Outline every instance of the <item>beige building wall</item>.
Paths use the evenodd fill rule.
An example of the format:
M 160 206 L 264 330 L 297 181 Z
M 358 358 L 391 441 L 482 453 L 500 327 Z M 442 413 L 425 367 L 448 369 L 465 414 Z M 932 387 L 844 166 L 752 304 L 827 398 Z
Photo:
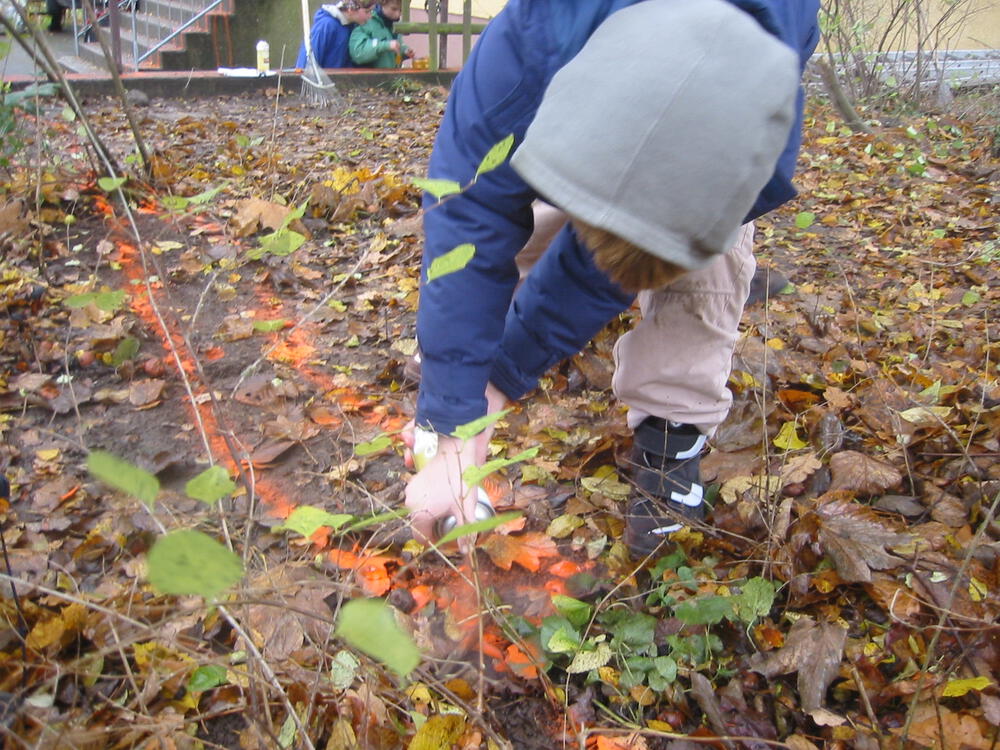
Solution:
M 1000 49 L 1000 0 L 959 0 L 960 3 L 968 3 L 973 12 L 963 26 L 963 30 L 947 45 L 953 49 Z M 492 17 L 505 5 L 506 0 L 472 0 L 472 10 L 475 17 L 484 19 Z M 461 14 L 464 0 L 449 0 L 449 11 L 454 14 Z M 873 0 L 885 12 L 896 0 Z M 410 0 L 413 8 L 424 7 L 424 0 Z M 942 0 L 937 0 L 938 7 L 944 4 Z M 855 0 L 860 3 L 867 0 Z

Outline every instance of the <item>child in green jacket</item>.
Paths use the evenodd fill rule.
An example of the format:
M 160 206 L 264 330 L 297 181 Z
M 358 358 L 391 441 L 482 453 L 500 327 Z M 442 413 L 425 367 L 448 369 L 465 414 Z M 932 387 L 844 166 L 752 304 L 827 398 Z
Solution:
M 402 59 L 413 57 L 414 53 L 412 49 L 403 44 L 401 35 L 393 32 L 393 25 L 401 17 L 401 0 L 386 0 L 377 6 L 368 22 L 354 29 L 351 34 L 349 47 L 351 57 L 355 64 L 361 67 L 388 68 L 396 68 L 401 66 Z

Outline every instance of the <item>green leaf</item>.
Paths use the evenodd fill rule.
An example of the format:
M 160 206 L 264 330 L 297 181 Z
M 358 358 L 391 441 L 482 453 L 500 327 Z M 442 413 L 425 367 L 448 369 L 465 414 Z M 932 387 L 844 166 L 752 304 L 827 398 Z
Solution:
M 320 508 L 306 505 L 300 505 L 294 509 L 281 525 L 277 526 L 276 529 L 293 531 L 309 539 L 319 528 L 327 527 L 335 531 L 345 524 L 354 519 L 354 515 L 346 514 L 332 514 Z
M 612 634 L 614 644 L 621 644 L 632 649 L 645 649 L 654 646 L 654 631 L 657 619 L 648 614 L 619 609 L 607 611 L 600 619 L 608 632 Z
M 253 330 L 260 332 L 273 332 L 284 328 L 287 323 L 287 319 L 276 319 L 274 320 L 255 320 L 253 323 Z
M 808 229 L 814 222 L 816 217 L 814 213 L 810 212 L 799 212 L 795 218 L 795 224 L 798 229 Z
M 478 178 L 480 175 L 493 170 L 500 166 L 506 160 L 514 142 L 514 137 L 512 133 L 491 147 L 491 148 L 481 162 L 477 169 L 475 177 Z
M 718 623 L 733 613 L 733 603 L 731 597 L 711 596 L 703 596 L 687 600 L 677 605 L 674 611 L 675 616 L 683 622 L 693 625 L 706 625 Z
M 384 601 L 377 599 L 355 599 L 343 605 L 336 628 L 335 634 L 403 677 L 407 675 L 420 664 L 420 653 L 409 634 L 399 626 L 391 609 Z
M 557 594 L 551 596 L 553 605 L 557 612 L 565 617 L 574 627 L 581 628 L 589 622 L 593 610 L 590 604 L 568 596 Z
M 606 665 L 611 659 L 613 654 L 609 644 L 601 642 L 592 650 L 578 650 L 575 654 L 572 661 L 565 671 L 569 674 L 575 674 L 588 672 Z
M 468 487 L 478 486 L 485 477 L 494 472 L 500 469 L 532 458 L 538 453 L 540 446 L 535 446 L 511 458 L 492 459 L 481 466 L 470 466 L 466 468 L 462 475 L 463 480 Z
M 676 662 L 671 656 L 661 656 L 653 658 L 653 663 L 655 671 L 668 682 L 672 682 L 676 679 L 678 667 Z
M 489 531 L 524 515 L 519 511 L 509 511 L 490 518 L 472 522 L 454 527 L 437 541 L 436 546 L 444 545 L 466 535 L 477 534 Z
M 199 474 L 186 483 L 185 490 L 188 497 L 201 501 L 211 506 L 224 497 L 230 496 L 236 488 L 236 484 L 232 481 L 228 472 L 222 466 L 214 465 Z
M 460 193 L 462 189 L 461 185 L 457 182 L 449 180 L 422 178 L 415 178 L 411 181 L 415 186 L 431 194 L 439 200 L 448 195 Z
M 63 302 L 70 308 L 81 308 L 91 304 L 106 312 L 112 313 L 117 311 L 125 301 L 126 297 L 126 292 L 122 290 L 117 290 L 108 292 L 94 292 L 71 296 Z
M 980 301 L 981 295 L 975 291 L 971 290 L 964 293 L 961 301 L 964 306 L 971 306 L 975 304 Z
M 354 654 L 346 650 L 341 650 L 336 653 L 331 660 L 330 675 L 330 679 L 334 688 L 340 690 L 345 690 L 351 686 L 356 678 L 358 670 L 360 666 L 360 662 Z
M 224 184 L 215 188 L 212 188 L 197 194 L 189 198 L 190 203 L 198 205 L 202 205 L 207 203 L 213 199 L 224 187 Z
M 464 243 L 434 259 L 427 270 L 427 284 L 441 277 L 462 270 L 471 261 L 475 254 L 475 245 L 468 243 Z
M 169 195 L 161 197 L 160 201 L 164 208 L 172 212 L 182 212 L 188 207 L 191 202 L 189 198 L 182 196 Z
M 227 669 L 220 665 L 211 664 L 198 667 L 191 676 L 187 684 L 187 690 L 190 692 L 201 692 L 227 683 Z
M 159 481 L 154 475 L 139 468 L 109 453 L 102 451 L 93 451 L 88 455 L 87 463 L 89 472 L 105 483 L 138 499 L 145 504 L 150 507 L 154 504 L 160 488 Z
M 498 421 L 508 414 L 511 410 L 509 408 L 490 414 L 486 415 L 470 422 L 457 426 L 451 435 L 462 440 L 468 440 L 472 439 L 484 430 Z
M 112 366 L 118 367 L 125 362 L 133 359 L 138 353 L 140 346 L 140 342 L 134 337 L 128 336 L 120 340 L 112 354 L 111 361 Z
M 258 259 L 265 254 L 269 254 L 277 256 L 287 256 L 299 248 L 305 241 L 305 236 L 297 232 L 286 229 L 282 229 L 261 238 L 259 248 L 250 251 L 247 255 L 253 259 Z
M 289 714 L 283 723 L 277 739 L 279 747 L 285 749 L 291 747 L 295 740 L 297 729 L 297 725 L 293 715 Z
M 170 532 L 159 539 L 149 551 L 147 561 L 149 581 L 160 593 L 178 595 L 200 595 L 211 602 L 216 596 L 241 580 L 243 576 L 243 566 L 241 560 L 230 550 L 208 535 L 198 531 L 189 529 Z
M 362 457 L 380 453 L 391 447 L 392 443 L 392 439 L 386 434 L 381 434 L 371 441 L 357 444 L 354 448 L 355 455 Z
M 111 192 L 121 187 L 126 181 L 126 177 L 121 177 L 113 178 L 104 176 L 98 179 L 98 186 L 106 192 Z
M 569 653 L 573 653 L 579 650 L 582 644 L 579 636 L 574 630 L 564 627 L 560 627 L 551 634 L 545 644 L 545 648 L 548 652 L 558 654 Z
M 403 507 L 398 509 L 381 513 L 365 518 L 360 519 L 351 524 L 343 529 L 342 533 L 348 533 L 356 531 L 387 521 L 406 517 L 410 513 L 409 509 Z
M 735 598 L 734 604 L 739 618 L 748 624 L 757 618 L 765 616 L 769 613 L 773 605 L 775 597 L 775 585 L 770 581 L 761 577 L 755 577 L 750 579 L 744 584 L 740 595 Z

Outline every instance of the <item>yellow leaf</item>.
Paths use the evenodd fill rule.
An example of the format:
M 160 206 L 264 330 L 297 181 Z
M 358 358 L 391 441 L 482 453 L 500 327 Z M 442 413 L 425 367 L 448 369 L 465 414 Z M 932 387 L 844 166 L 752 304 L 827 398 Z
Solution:
M 466 720 L 461 716 L 453 714 L 431 716 L 419 729 L 408 746 L 408 750 L 450 750 L 453 744 L 457 742 L 465 730 Z
M 782 350 L 785 348 L 785 344 L 782 339 L 775 337 L 774 338 L 768 339 L 766 343 L 769 348 L 776 350 Z
M 964 695 L 973 690 L 981 691 L 993 684 L 991 680 L 984 676 L 974 678 L 950 680 L 945 686 L 942 692 L 942 697 L 959 697 Z
M 37 451 L 37 457 L 41 460 L 46 461 L 50 461 L 56 459 L 60 455 L 60 451 L 57 447 L 52 449 L 44 449 Z
M 973 602 L 979 602 L 983 600 L 987 593 L 987 586 L 985 584 L 974 577 L 971 577 L 968 589 L 970 598 Z
M 784 450 L 801 450 L 809 445 L 798 436 L 796 424 L 790 421 L 784 423 L 781 428 L 778 435 L 772 441 L 775 446 Z

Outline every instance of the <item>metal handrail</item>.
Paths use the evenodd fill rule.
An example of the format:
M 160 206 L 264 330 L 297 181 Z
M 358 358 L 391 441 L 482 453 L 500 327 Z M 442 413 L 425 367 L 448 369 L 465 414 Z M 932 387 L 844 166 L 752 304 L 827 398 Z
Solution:
M 142 62 L 160 50 L 178 36 L 186 31 L 219 6 L 221 5 L 223 0 L 213 0 L 210 4 L 164 38 L 155 44 L 143 54 L 134 58 L 136 70 Z
M 144 19 L 144 33 L 148 35 L 151 26 L 167 26 L 171 28 L 170 32 L 156 41 L 140 55 L 138 12 L 133 4 L 136 0 L 118 0 L 118 9 L 125 9 L 132 4 L 131 17 L 132 65 L 136 71 L 143 62 L 150 58 L 222 5 L 225 0 L 207 0 L 206 4 L 199 11 L 192 8 L 177 8 L 177 15 L 170 8 L 167 15 L 151 12 L 148 5 L 142 12 Z M 82 38 L 93 24 L 78 22 L 76 13 L 72 13 L 74 43 L 77 55 L 81 54 L 79 47 Z M 120 38 L 111 40 L 113 50 L 120 45 Z M 77 8 L 82 5 L 81 0 L 74 0 L 74 4 Z M 192 11 L 193 15 L 185 20 L 183 16 Z M 154 33 L 153 39 L 159 35 Z

